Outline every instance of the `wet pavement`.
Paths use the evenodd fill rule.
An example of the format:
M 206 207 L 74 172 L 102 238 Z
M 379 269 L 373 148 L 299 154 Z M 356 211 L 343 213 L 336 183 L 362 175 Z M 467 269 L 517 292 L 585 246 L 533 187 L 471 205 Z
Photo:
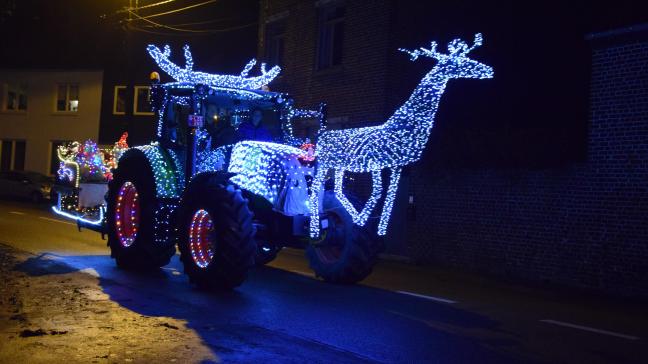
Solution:
M 461 363 L 576 362 L 599 363 L 647 362 L 648 318 L 642 303 L 528 286 L 430 267 L 417 267 L 397 262 L 381 261 L 372 275 L 359 285 L 347 286 L 333 285 L 314 279 L 299 251 L 285 250 L 271 266 L 254 269 L 245 283 L 235 291 L 211 293 L 198 290 L 187 282 L 177 257 L 167 266 L 154 272 L 136 274 L 116 268 L 104 241 L 94 232 L 78 233 L 74 225 L 49 213 L 46 209 L 19 202 L 0 201 L 0 254 L 5 282 L 1 292 L 3 324 L 0 328 L 0 362 L 44 361 L 123 362 L 177 361 L 182 362 L 224 362 L 365 363 Z

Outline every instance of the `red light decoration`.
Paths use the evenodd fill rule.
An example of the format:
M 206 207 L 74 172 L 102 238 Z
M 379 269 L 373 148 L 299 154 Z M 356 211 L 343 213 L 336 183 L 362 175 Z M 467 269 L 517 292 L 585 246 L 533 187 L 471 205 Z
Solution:
M 116 227 L 118 238 L 123 247 L 130 247 L 134 242 L 136 238 L 139 224 L 140 210 L 138 195 L 135 185 L 129 181 L 125 181 L 121 187 L 118 194 L 115 212 Z
M 315 160 L 315 144 L 309 143 L 311 142 L 306 142 L 299 147 L 299 149 L 306 151 L 308 153 L 305 155 L 300 155 L 298 158 L 303 161 L 307 162 L 311 162 Z
M 191 254 L 194 261 L 199 268 L 206 268 L 211 263 L 214 254 L 213 249 L 213 221 L 209 213 L 205 209 L 201 209 L 196 211 L 192 218 L 189 230 L 189 239 Z

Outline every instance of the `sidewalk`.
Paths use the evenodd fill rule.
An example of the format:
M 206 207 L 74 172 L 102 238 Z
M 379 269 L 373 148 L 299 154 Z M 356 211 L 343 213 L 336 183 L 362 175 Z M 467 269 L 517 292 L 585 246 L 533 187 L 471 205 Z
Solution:
M 184 321 L 166 317 L 152 317 L 141 315 L 122 307 L 110 299 L 102 290 L 92 272 L 75 271 L 54 262 L 48 266 L 28 263 L 35 256 L 18 252 L 0 244 L 0 310 L 0 363 L 54 363 L 147 362 L 199 362 L 205 360 L 217 360 L 210 349 L 204 346 L 200 337 L 192 330 L 186 328 Z

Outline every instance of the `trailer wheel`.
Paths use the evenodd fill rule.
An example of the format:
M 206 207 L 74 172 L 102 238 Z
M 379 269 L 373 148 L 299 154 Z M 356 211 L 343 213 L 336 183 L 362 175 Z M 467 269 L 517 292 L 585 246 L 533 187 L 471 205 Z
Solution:
M 256 241 L 257 247 L 255 262 L 255 266 L 262 266 L 267 264 L 276 259 L 277 255 L 281 249 L 281 247 L 271 243 Z
M 156 268 L 166 265 L 175 253 L 175 242 L 155 242 L 155 234 L 154 217 L 158 204 L 153 173 L 149 163 L 143 152 L 136 149 L 130 149 L 120 160 L 119 166 L 109 184 L 107 217 L 108 231 L 108 245 L 111 250 L 111 255 L 119 267 L 130 269 L 145 269 Z
M 376 261 L 377 256 L 381 249 L 380 239 L 369 232 L 367 226 L 361 227 L 353 223 L 352 218 L 335 196 L 334 191 L 326 191 L 324 195 L 323 209 L 327 216 L 329 227 L 322 232 L 321 238 L 317 241 L 312 241 L 306 249 L 306 253 L 311 267 L 317 276 L 328 282 L 347 284 L 355 283 L 367 277 L 371 272 Z
M 190 281 L 205 289 L 230 289 L 240 285 L 246 279 L 248 270 L 254 265 L 256 249 L 252 219 L 253 215 L 239 189 L 227 181 L 227 176 L 221 173 L 203 173 L 194 177 L 183 195 L 179 213 L 179 247 L 185 272 L 189 277 Z

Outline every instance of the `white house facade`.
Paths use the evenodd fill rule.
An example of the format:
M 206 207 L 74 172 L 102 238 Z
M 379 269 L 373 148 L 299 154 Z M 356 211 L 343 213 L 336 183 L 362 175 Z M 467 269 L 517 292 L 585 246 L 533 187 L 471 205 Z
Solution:
M 55 150 L 57 146 L 64 142 L 73 140 L 82 141 L 89 139 L 97 140 L 101 110 L 103 71 L 97 70 L 80 70 L 60 71 L 38 70 L 18 70 L 0 69 L 1 104 L 0 109 L 0 170 L 23 170 L 39 172 L 48 175 L 54 174 L 58 168 L 58 164 Z

